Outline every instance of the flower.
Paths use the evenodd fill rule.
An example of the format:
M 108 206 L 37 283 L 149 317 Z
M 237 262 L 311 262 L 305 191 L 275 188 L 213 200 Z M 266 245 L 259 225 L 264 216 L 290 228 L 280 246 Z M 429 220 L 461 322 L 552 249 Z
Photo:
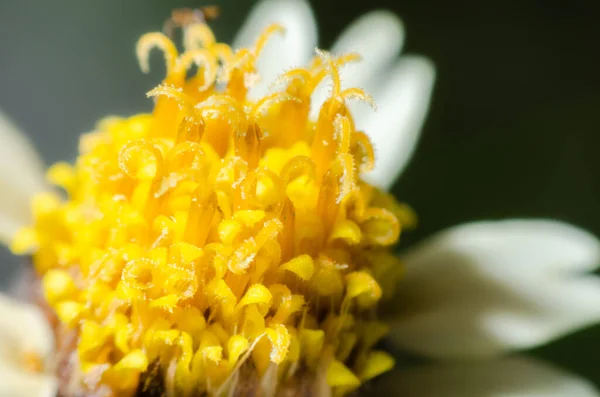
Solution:
M 315 394 L 341 394 L 390 369 L 394 360 L 386 353 L 372 348 L 388 328 L 372 316 L 380 297 L 392 294 L 399 270 L 404 270 L 392 313 L 393 339 L 404 348 L 437 358 L 493 357 L 506 350 L 542 343 L 572 329 L 598 320 L 593 306 L 600 291 L 595 278 L 586 274 L 598 261 L 599 242 L 587 233 L 561 223 L 546 221 L 510 221 L 459 226 L 406 254 L 404 268 L 389 251 L 401 229 L 415 221 L 409 209 L 355 175 L 357 168 L 375 185 L 388 188 L 411 154 L 427 108 L 434 75 L 431 63 L 421 58 L 402 59 L 393 67 L 401 41 L 383 44 L 377 37 L 400 37 L 402 25 L 388 13 L 369 14 L 350 28 L 330 54 L 319 52 L 308 68 L 288 67 L 304 63 L 316 39 L 310 10 L 304 2 L 266 1 L 257 7 L 240 35 L 244 39 L 264 31 L 257 42 L 235 53 L 217 41 L 204 23 L 185 28 L 186 51 L 179 57 L 173 44 L 161 34 L 144 35 L 137 47 L 143 69 L 147 68 L 148 50 L 155 45 L 164 51 L 168 69 L 165 82 L 149 94 L 157 98 L 154 114 L 103 120 L 94 133 L 84 136 L 77 165 L 57 164 L 48 171 L 49 179 L 70 193 L 66 203 L 52 194 L 38 195 L 33 204 L 35 224 L 18 232 L 12 248 L 22 252 L 32 248 L 46 300 L 60 320 L 54 330 L 60 352 L 76 344 L 77 351 L 59 364 L 59 374 L 67 372 L 69 392 L 85 389 L 127 396 L 148 385 L 184 395 L 261 389 L 267 395 L 287 386 Z M 590 391 L 577 380 L 525 360 L 505 360 L 479 366 L 484 381 L 505 368 L 517 367 L 524 376 L 517 392 L 544 378 Z M 344 82 L 369 87 L 382 108 L 377 117 L 367 116 L 362 108 L 346 106 L 346 98 L 371 99 L 360 89 L 341 87 L 339 75 L 343 65 Z M 273 82 L 271 71 L 287 70 L 270 93 L 255 81 Z M 355 56 L 343 53 L 348 47 L 360 50 L 365 61 L 357 66 L 344 65 Z M 39 394 L 55 392 L 56 382 L 43 376 Z M 275 20 L 287 26 L 285 39 L 265 41 L 280 29 Z M 373 170 L 373 150 L 366 136 L 357 130 L 364 128 L 374 142 L 378 165 Z M 317 86 L 326 75 L 333 81 L 331 94 Z M 4 160 L 13 168 L 22 161 L 12 150 Z M 201 71 L 186 81 L 186 71 L 195 62 Z M 476 306 L 467 305 L 483 291 L 490 295 Z M 408 374 L 430 387 L 424 371 Z M 5 217 L 15 226 L 22 218 L 7 210 Z M 13 238 L 14 228 L 1 229 L 6 239 Z M 16 148 L 27 153 L 26 146 L 15 137 Z M 470 366 L 452 366 L 455 375 Z M 37 362 L 50 353 L 40 348 Z M 373 76 L 385 74 L 384 81 L 373 82 Z M 549 294 L 559 289 L 569 296 Z
M 147 71 L 150 49 L 159 48 L 164 54 L 168 68 L 164 82 L 147 95 L 158 98 L 153 113 L 105 120 L 81 140 L 79 156 L 74 166 L 59 162 L 48 170 L 49 179 L 68 193 L 66 202 L 50 192 L 37 195 L 33 202 L 34 223 L 18 232 L 12 246 L 15 253 L 33 253 L 33 262 L 42 279 L 43 296 L 60 321 L 55 332 L 59 343 L 76 335 L 76 363 L 69 363 L 69 387 L 81 388 L 80 395 L 108 388 L 117 395 L 132 395 L 149 376 L 164 379 L 167 394 L 190 396 L 206 393 L 216 396 L 264 379 L 274 379 L 267 387 L 284 387 L 307 376 L 310 390 L 319 390 L 322 382 L 341 395 L 394 366 L 391 355 L 372 349 L 388 328 L 373 318 L 372 310 L 384 294 L 390 294 L 400 267 L 388 247 L 397 241 L 402 226 L 411 222 L 411 212 L 358 178 L 355 171 L 374 167 L 373 149 L 364 133 L 357 131 L 344 103 L 350 99 L 371 100 L 360 88 L 341 89 L 339 68 L 357 56 L 351 54 L 334 57 L 320 50 L 307 68 L 293 68 L 280 76 L 282 88 L 252 101 L 246 95 L 257 73 L 255 62 L 271 35 L 281 32 L 281 25 L 268 25 L 253 46 L 233 52 L 227 45 L 217 42 L 205 22 L 184 27 L 184 51 L 179 55 L 174 43 L 162 33 L 148 33 L 139 40 L 137 50 L 142 70 Z M 331 76 L 332 89 L 314 122 L 309 119 L 311 93 L 325 76 Z M 195 63 L 199 71 L 189 79 L 186 75 Z

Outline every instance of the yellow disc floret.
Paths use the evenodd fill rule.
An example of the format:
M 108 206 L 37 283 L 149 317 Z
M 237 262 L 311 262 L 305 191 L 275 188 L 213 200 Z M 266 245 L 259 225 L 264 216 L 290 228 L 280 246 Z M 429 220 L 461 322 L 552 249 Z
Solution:
M 49 171 L 49 179 L 68 193 L 68 201 L 53 193 L 39 195 L 33 204 L 35 224 L 19 233 L 12 248 L 17 252 L 29 251 L 40 274 L 46 299 L 64 326 L 77 331 L 76 363 L 83 389 L 103 388 L 116 396 L 133 395 L 140 387 L 140 377 L 152 368 L 159 372 L 169 396 L 225 395 L 238 387 L 244 374 L 252 373 L 268 396 L 301 374 L 311 374 L 315 387 L 326 387 L 339 396 L 394 366 L 390 355 L 372 349 L 388 328 L 374 318 L 374 307 L 393 287 L 401 267 L 388 248 L 397 241 L 401 228 L 411 222 L 410 212 L 387 195 L 362 181 L 359 174 L 374 167 L 374 152 L 366 135 L 356 130 L 345 101 L 353 99 L 371 101 L 360 88 L 341 89 L 338 70 L 344 63 L 356 60 L 355 54 L 335 58 L 319 51 L 309 67 L 286 71 L 274 84 L 272 93 L 257 101 L 248 100 L 247 93 L 259 76 L 254 64 L 270 34 L 283 31 L 277 24 L 266 29 L 253 48 L 235 51 L 216 40 L 207 25 L 199 23 L 185 28 L 183 53 L 161 32 L 143 35 L 137 48 L 142 70 L 148 70 L 149 51 L 157 46 L 166 56 L 167 78 L 148 94 L 156 100 L 154 113 L 102 120 L 95 131 L 82 137 L 76 165 L 56 164 Z M 310 96 L 323 79 L 331 78 L 332 89 L 316 120 L 309 120 Z

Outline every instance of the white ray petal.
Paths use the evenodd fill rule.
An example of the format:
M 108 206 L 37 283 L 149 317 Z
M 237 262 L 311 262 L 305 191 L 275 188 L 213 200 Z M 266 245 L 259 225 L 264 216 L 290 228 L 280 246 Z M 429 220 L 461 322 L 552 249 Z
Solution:
M 0 373 L 3 379 L 0 383 L 0 395 L 4 396 L 25 397 L 52 397 L 57 395 L 57 383 L 54 377 L 44 373 L 29 372 L 23 365 L 23 361 L 27 354 L 34 353 L 42 359 L 48 359 L 53 349 L 53 342 L 52 331 L 42 313 L 35 306 L 18 303 L 5 296 L 0 294 Z
M 0 189 L 1 193 L 0 198 L 0 241 L 8 243 L 18 228 L 29 221 L 30 213 L 30 200 L 32 195 L 44 189 L 45 186 L 42 161 L 28 140 L 8 118 L 0 110 Z
M 387 70 L 398 56 L 404 41 L 404 29 L 401 20 L 391 12 L 379 10 L 370 12 L 360 17 L 346 28 L 331 49 L 331 54 L 340 55 L 351 52 L 361 54 L 361 61 L 348 64 L 341 69 L 341 76 L 344 88 L 356 87 L 363 88 L 369 93 L 374 89 L 377 81 Z M 312 97 L 311 118 L 316 119 L 321 105 L 328 96 L 330 80 L 326 79 L 318 87 Z M 365 116 L 365 112 L 372 112 L 369 106 L 350 102 L 349 106 L 357 122 L 357 127 L 362 128 L 361 122 Z
M 428 59 L 417 56 L 403 56 L 389 73 L 380 82 L 380 88 L 372 94 L 380 110 L 366 117 L 364 123 L 360 125 L 370 137 L 374 147 L 376 156 L 376 166 L 374 170 L 364 176 L 367 181 L 384 189 L 389 189 L 406 166 L 415 149 L 426 116 L 428 111 L 435 78 L 435 67 Z
M 268 90 L 268 86 L 278 75 L 292 67 L 305 65 L 312 55 L 317 42 L 317 28 L 310 5 L 305 0 L 263 0 L 253 8 L 246 22 L 240 30 L 234 41 L 233 49 L 252 46 L 265 27 L 273 23 L 279 23 L 286 29 L 285 36 L 274 35 L 264 48 L 257 62 L 257 66 L 261 76 L 261 81 L 249 91 L 250 98 L 258 98 L 264 96 Z
M 420 367 L 404 370 L 397 370 L 375 381 L 369 395 L 413 397 L 573 397 L 596 397 L 600 395 L 594 386 L 586 380 L 565 372 L 548 364 L 525 357 L 514 357 L 482 362 L 441 364 Z
M 35 375 L 22 371 L 15 371 L 11 368 L 5 368 L 0 363 L 0 374 L 2 374 L 2 382 L 0 382 L 0 396 L 15 397 L 57 397 L 57 382 L 55 378 L 49 375 Z
M 401 315 L 394 318 L 394 330 L 391 337 L 402 347 L 424 355 L 439 358 L 457 358 L 491 356 L 507 351 L 539 345 L 600 320 L 600 278 L 584 272 L 594 269 L 600 262 L 600 241 L 590 234 L 574 227 L 560 222 L 540 220 L 508 220 L 495 222 L 482 222 L 458 226 L 433 237 L 406 255 L 407 271 L 398 288 L 398 293 L 394 300 L 395 307 Z

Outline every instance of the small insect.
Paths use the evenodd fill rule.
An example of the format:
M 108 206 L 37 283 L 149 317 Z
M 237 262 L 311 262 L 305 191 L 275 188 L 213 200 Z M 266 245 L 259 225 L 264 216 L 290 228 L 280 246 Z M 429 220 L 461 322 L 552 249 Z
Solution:
M 220 16 L 220 8 L 217 6 L 205 6 L 193 9 L 191 8 L 186 8 L 174 9 L 170 18 L 165 22 L 163 30 L 167 36 L 172 37 L 174 33 L 175 28 L 184 28 L 190 25 L 198 23 L 205 23 L 214 20 Z

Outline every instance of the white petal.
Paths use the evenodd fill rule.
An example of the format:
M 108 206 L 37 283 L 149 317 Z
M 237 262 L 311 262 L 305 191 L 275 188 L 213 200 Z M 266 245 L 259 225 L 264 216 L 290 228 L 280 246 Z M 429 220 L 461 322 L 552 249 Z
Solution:
M 53 342 L 52 331 L 42 313 L 35 306 L 18 303 L 5 296 L 0 294 L 0 373 L 2 377 L 0 384 L 0 395 L 4 396 L 25 397 L 45 397 L 56 396 L 57 390 L 56 380 L 51 375 L 29 372 L 23 367 L 22 361 L 25 354 L 33 352 L 43 359 L 48 359 L 53 349 Z
M 372 93 L 379 110 L 366 118 L 363 125 L 365 131 L 370 137 L 374 147 L 376 156 L 376 167 L 372 172 L 364 176 L 367 181 L 384 189 L 390 188 L 407 164 L 416 146 L 422 126 L 428 111 L 435 78 L 435 69 L 432 63 L 426 58 L 415 56 L 403 56 L 391 71 L 380 82 L 380 88 Z
M 258 58 L 257 66 L 261 76 L 261 82 L 252 88 L 249 93 L 250 98 L 258 98 L 264 96 L 268 90 L 268 86 L 278 75 L 292 67 L 305 65 L 312 55 L 317 42 L 317 28 L 310 5 L 305 0 L 263 0 L 254 7 L 246 22 L 239 32 L 234 41 L 234 48 L 238 48 L 252 46 L 258 37 L 266 27 L 274 23 L 279 23 L 286 29 L 285 36 L 273 35 Z
M 340 55 L 351 52 L 355 52 L 361 55 L 361 61 L 348 64 L 341 69 L 341 76 L 344 88 L 357 87 L 365 89 L 370 94 L 380 77 L 388 69 L 399 54 L 404 40 L 404 30 L 402 22 L 395 14 L 387 11 L 373 11 L 357 19 L 341 34 L 331 50 L 332 55 Z M 330 80 L 326 79 L 319 86 L 312 97 L 311 118 L 316 119 L 320 108 L 328 95 Z M 357 128 L 362 128 L 361 122 L 367 113 L 373 112 L 368 105 L 351 102 L 349 106 L 357 122 Z
M 395 395 L 405 397 L 567 397 L 596 397 L 600 395 L 594 386 L 589 382 L 574 375 L 567 373 L 547 364 L 526 357 L 514 357 L 490 361 L 455 364 L 442 364 L 412 368 L 405 370 L 397 370 L 375 381 L 369 394 L 385 396 Z
M 21 226 L 29 221 L 30 213 L 29 209 L 31 196 L 44 188 L 43 166 L 39 157 L 28 140 L 0 110 L 0 189 L 1 193 L 0 198 L 0 241 L 5 243 L 9 242 L 14 234 Z
M 577 329 L 600 321 L 600 278 L 584 272 L 593 269 L 600 263 L 600 242 L 592 235 L 574 227 L 560 222 L 539 220 L 510 220 L 506 221 L 473 223 L 456 227 L 435 236 L 407 254 L 405 258 L 407 270 L 394 301 L 396 317 L 392 337 L 402 347 L 424 355 L 440 358 L 491 356 L 509 350 L 529 347 L 542 344 Z
M 51 353 L 53 349 L 53 342 L 52 331 L 42 312 L 36 307 L 30 304 L 24 304 L 15 301 L 3 294 L 0 294 L 0 355 L 4 360 L 8 357 L 14 358 L 13 362 L 18 363 L 17 358 L 21 352 L 32 351 L 37 353 L 42 357 L 48 357 Z
M 0 395 L 8 397 L 56 397 L 58 388 L 57 381 L 53 376 L 33 374 L 22 371 L 15 371 L 11 368 L 5 368 L 0 364 L 0 373 L 2 376 L 2 382 L 0 382 Z

